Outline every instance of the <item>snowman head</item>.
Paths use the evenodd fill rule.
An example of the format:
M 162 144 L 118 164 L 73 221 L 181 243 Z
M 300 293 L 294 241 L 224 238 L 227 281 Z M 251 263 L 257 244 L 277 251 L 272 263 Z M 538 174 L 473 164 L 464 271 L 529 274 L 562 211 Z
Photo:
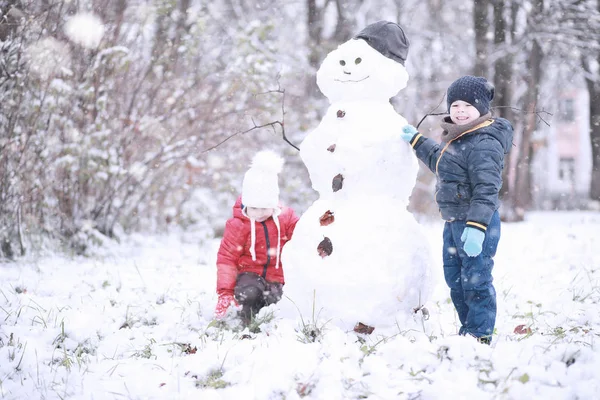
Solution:
M 408 81 L 408 74 L 403 64 L 408 51 L 408 41 L 399 25 L 384 20 L 370 25 L 354 37 L 327 55 L 317 73 L 317 84 L 324 95 L 332 102 L 340 101 L 373 100 L 387 101 L 405 87 Z

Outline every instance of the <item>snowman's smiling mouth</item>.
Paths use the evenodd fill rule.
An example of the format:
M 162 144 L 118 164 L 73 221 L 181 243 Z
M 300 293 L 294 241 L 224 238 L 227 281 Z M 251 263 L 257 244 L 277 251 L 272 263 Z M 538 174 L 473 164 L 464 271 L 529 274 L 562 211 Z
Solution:
M 342 83 L 356 83 L 361 82 L 369 78 L 371 76 L 367 76 L 361 79 L 355 80 L 348 79 L 348 80 L 335 79 L 333 80 Z

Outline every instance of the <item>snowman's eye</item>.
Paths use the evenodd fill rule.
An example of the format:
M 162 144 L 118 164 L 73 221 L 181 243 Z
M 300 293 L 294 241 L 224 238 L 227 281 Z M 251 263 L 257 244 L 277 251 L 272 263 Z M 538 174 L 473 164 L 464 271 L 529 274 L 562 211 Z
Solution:
M 340 60 L 339 62 L 341 66 L 345 66 L 346 64 L 347 63 L 343 60 Z
M 362 61 L 362 60 L 360 57 L 355 59 L 355 64 L 357 64 L 357 65 L 361 63 Z

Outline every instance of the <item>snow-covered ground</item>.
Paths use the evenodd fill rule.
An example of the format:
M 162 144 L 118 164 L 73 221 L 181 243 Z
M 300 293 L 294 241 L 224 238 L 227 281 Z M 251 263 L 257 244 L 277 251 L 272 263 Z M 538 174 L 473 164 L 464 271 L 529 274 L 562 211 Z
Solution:
M 258 315 L 265 318 L 258 332 L 240 331 L 233 322 L 219 325 L 211 321 L 215 302 L 215 260 L 218 240 L 201 247 L 192 237 L 176 234 L 160 237 L 135 235 L 96 258 L 69 258 L 61 255 L 0 265 L 0 399 L 398 399 L 598 399 L 600 386 L 600 214 L 580 212 L 564 213 L 529 213 L 526 222 L 504 225 L 494 273 L 499 305 L 497 331 L 491 347 L 476 343 L 474 339 L 457 336 L 457 320 L 441 273 L 441 222 L 425 226 L 436 253 L 436 290 L 429 308 L 431 316 L 419 330 L 389 332 L 365 336 L 343 332 L 331 324 L 318 324 L 313 335 L 296 320 L 282 319 L 273 306 Z

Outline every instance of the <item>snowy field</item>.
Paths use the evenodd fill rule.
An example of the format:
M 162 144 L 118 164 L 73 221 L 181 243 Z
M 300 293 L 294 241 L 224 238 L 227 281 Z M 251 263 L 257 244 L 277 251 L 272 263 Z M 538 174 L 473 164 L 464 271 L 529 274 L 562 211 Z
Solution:
M 303 316 L 304 321 L 278 318 L 276 306 L 264 310 L 252 332 L 239 330 L 232 321 L 219 325 L 211 321 L 215 302 L 215 264 L 217 240 L 201 248 L 192 237 L 176 234 L 160 237 L 133 236 L 96 258 L 68 258 L 61 255 L 0 265 L 0 399 L 419 399 L 598 399 L 600 388 L 600 213 L 530 213 L 524 223 L 504 224 L 494 275 L 499 304 L 497 330 L 491 347 L 476 343 L 474 339 L 457 336 L 457 322 L 441 272 L 441 222 L 426 227 L 438 264 L 434 269 L 438 281 L 432 303 L 428 306 L 431 316 L 419 330 L 374 333 L 369 336 L 346 333 L 325 323 L 309 329 L 310 316 Z

